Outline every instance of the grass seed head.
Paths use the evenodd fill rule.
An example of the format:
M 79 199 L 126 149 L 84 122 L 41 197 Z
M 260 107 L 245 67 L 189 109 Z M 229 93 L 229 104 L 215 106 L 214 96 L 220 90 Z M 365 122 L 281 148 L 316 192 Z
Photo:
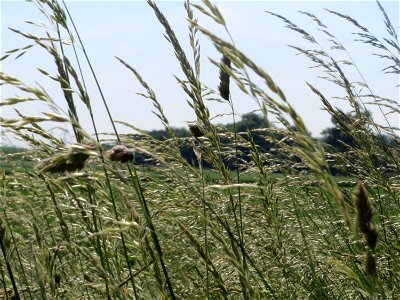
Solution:
M 374 225 L 372 224 L 371 223 L 367 234 L 365 234 L 365 239 L 368 246 L 372 249 L 373 249 L 376 247 L 378 239 L 378 234 L 376 229 Z
M 37 169 L 39 173 L 48 172 L 52 173 L 73 172 L 81 170 L 85 167 L 86 162 L 89 157 L 97 155 L 96 152 L 92 151 L 92 147 L 85 145 L 73 145 L 69 150 L 63 153 L 57 154 L 51 157 L 44 159 L 38 164 Z
M 378 237 L 377 232 L 375 227 L 372 223 L 372 218 L 374 210 L 369 200 L 365 189 L 361 183 L 359 183 L 357 189 L 354 194 L 354 200 L 356 212 L 356 225 L 359 231 L 364 234 L 365 240 L 368 246 L 372 249 L 376 246 Z
M 357 225 L 361 233 L 366 233 L 367 231 L 372 218 L 372 207 L 369 202 L 366 192 L 362 184 L 360 183 L 359 182 L 357 189 L 354 194 L 355 210 L 356 208 L 357 218 Z
M 9 248 L 11 244 L 11 241 L 6 229 L 2 222 L 2 219 L 0 218 L 0 241 L 5 248 Z
M 124 163 L 133 161 L 134 160 L 135 152 L 133 149 L 130 149 L 123 145 L 117 145 L 108 151 L 107 150 L 107 155 L 108 155 L 111 161 L 116 161 Z
M 204 132 L 200 129 L 200 127 L 197 123 L 193 122 L 188 124 L 189 130 L 193 136 L 197 138 L 197 137 L 201 137 L 204 136 Z
M 376 276 L 377 274 L 377 269 L 375 257 L 373 255 L 370 250 L 366 250 L 368 251 L 365 253 L 365 273 L 371 276 Z
M 220 80 L 220 84 L 218 87 L 219 92 L 221 97 L 224 99 L 228 101 L 230 92 L 229 86 L 230 82 L 230 75 L 226 72 L 222 66 L 223 63 L 226 67 L 230 68 L 231 64 L 231 62 L 229 58 L 224 55 L 221 61 L 220 74 L 219 73 Z

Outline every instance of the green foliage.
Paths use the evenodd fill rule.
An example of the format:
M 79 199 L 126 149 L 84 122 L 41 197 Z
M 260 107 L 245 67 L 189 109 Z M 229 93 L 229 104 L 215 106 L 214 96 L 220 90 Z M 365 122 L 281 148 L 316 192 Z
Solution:
M 321 133 L 322 137 L 322 141 L 329 145 L 331 145 L 336 151 L 341 152 L 345 152 L 349 150 L 351 148 L 355 147 L 354 140 L 347 134 L 341 130 L 338 123 L 334 117 L 332 117 L 332 122 L 334 126 L 329 128 L 324 129 Z M 352 115 L 348 115 L 349 119 Z
M 245 132 L 249 130 L 255 129 L 259 129 L 268 128 L 270 127 L 268 120 L 264 117 L 258 114 L 254 113 L 246 113 L 241 116 L 241 120 L 236 123 L 236 130 L 239 132 Z M 229 130 L 233 132 L 234 128 L 233 124 L 228 124 L 224 126 Z
M 4 146 L 0 147 L 0 152 L 4 154 L 4 155 L 11 154 L 15 154 L 25 152 L 27 151 L 27 149 L 22 147 L 8 146 Z

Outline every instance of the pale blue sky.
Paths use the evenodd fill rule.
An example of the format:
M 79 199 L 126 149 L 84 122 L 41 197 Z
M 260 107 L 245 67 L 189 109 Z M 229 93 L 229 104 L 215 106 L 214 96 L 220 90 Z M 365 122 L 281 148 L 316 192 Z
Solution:
M 371 55 L 376 49 L 354 42 L 351 33 L 355 31 L 354 27 L 322 9 L 327 8 L 352 16 L 379 38 L 386 37 L 383 17 L 374 1 L 309 1 L 305 2 L 271 1 L 221 1 L 215 2 L 223 14 L 238 48 L 266 70 L 282 88 L 313 134 L 317 135 L 331 124 L 329 116 L 321 111 L 322 105 L 306 85 L 306 81 L 318 87 L 328 98 L 342 95 L 341 91 L 316 77 L 323 75 L 321 71 L 308 68 L 311 64 L 305 57 L 297 55 L 287 44 L 310 47 L 300 36 L 285 28 L 281 21 L 265 13 L 266 10 L 281 14 L 317 37 L 321 37 L 311 20 L 297 11 L 301 10 L 313 13 L 319 17 L 347 48 L 375 93 L 398 101 L 398 76 L 384 74 L 379 71 L 388 64 Z M 131 73 L 118 63 L 114 56 L 119 56 L 136 68 L 154 90 L 172 126 L 185 126 L 185 121 L 194 120 L 194 114 L 186 103 L 187 97 L 180 89 L 173 75 L 184 78 L 171 46 L 163 37 L 164 30 L 145 1 L 67 1 L 68 6 L 82 37 L 115 119 L 130 123 L 142 129 L 162 128 L 161 124 L 151 112 L 152 104 L 134 93 L 144 91 Z M 25 20 L 46 21 L 31 2 L 1 1 L 1 53 L 31 43 L 23 38 L 9 31 L 8 27 L 18 28 L 22 31 L 43 35 L 43 30 L 24 23 Z M 56 85 L 37 71 L 37 67 L 48 70 L 52 74 L 57 73 L 50 56 L 37 46 L 15 62 L 11 59 L 2 63 L 2 71 L 32 85 L 36 81 L 48 89 L 61 107 L 66 107 Z M 157 3 L 170 22 L 187 54 L 191 58 L 185 10 L 182 1 L 167 2 L 161 1 Z M 200 36 L 202 56 L 202 75 L 204 83 L 216 90 L 218 83 L 218 69 L 208 62 L 208 56 L 219 61 L 220 56 L 208 40 Z M 97 91 L 91 79 L 87 79 L 95 114 L 102 132 L 112 132 Z M 257 108 L 254 102 L 233 88 L 231 93 L 238 113 L 246 113 Z M 395 27 L 399 28 L 399 3 L 395 1 L 384 1 L 382 3 Z M 38 115 L 48 110 L 37 102 L 19 104 L 17 108 L 28 115 Z M 195 11 L 201 25 L 227 38 L 222 29 Z M 78 104 L 82 123 L 88 132 L 93 133 L 85 106 Z M 209 103 L 212 115 L 230 112 L 226 104 Z M 6 119 L 15 116 L 15 112 L 3 106 L 1 113 Z M 3 87 L 1 99 L 13 96 L 16 91 Z M 388 116 L 393 125 L 399 127 L 399 116 Z M 220 123 L 230 122 L 231 117 L 220 117 L 214 121 Z M 371 109 L 380 124 L 383 118 L 376 109 Z M 346 109 L 341 100 L 334 100 L 334 105 Z M 330 46 L 325 40 L 320 40 L 323 46 Z M 361 80 L 357 76 L 352 80 Z M 348 69 L 350 75 L 355 73 Z

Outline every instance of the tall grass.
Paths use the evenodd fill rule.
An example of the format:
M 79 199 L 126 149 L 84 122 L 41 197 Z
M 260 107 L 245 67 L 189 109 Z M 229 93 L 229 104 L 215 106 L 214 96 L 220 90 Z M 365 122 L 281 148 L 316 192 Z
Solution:
M 26 94 L 2 100 L 1 105 L 13 106 L 23 102 L 33 105 L 35 100 L 43 101 L 49 109 L 43 116 L 26 116 L 19 112 L 17 120 L 1 118 L 1 125 L 7 133 L 24 141 L 31 149 L 22 154 L 37 162 L 36 169 L 23 172 L 1 172 L 0 233 L 1 256 L 0 261 L 0 299 L 333 299 L 396 299 L 400 297 L 399 181 L 400 167 L 399 127 L 377 124 L 365 108 L 369 102 L 398 115 L 400 111 L 398 103 L 375 94 L 341 42 L 317 16 L 304 12 L 329 39 L 333 47 L 349 56 L 347 63 L 358 71 L 367 94 L 359 93 L 359 82 L 348 77 L 339 61 L 313 35 L 281 15 L 270 12 L 265 17 L 274 16 L 311 43 L 310 49 L 293 47 L 327 72 L 327 79 L 342 88 L 352 111 L 352 117 L 338 109 L 317 87 L 308 84 L 338 125 L 354 142 L 345 153 L 331 153 L 331 149 L 313 138 L 284 92 L 268 73 L 236 47 L 219 8 L 206 0 L 200 5 L 185 1 L 193 62 L 184 51 L 169 22 L 153 1 L 147 0 L 163 30 L 185 77 L 176 78 L 197 118 L 189 126 L 192 136 L 188 138 L 177 138 L 155 92 L 135 68 L 121 57 L 117 59 L 144 88 L 143 96 L 152 102 L 157 116 L 168 134 L 164 141 L 157 140 L 132 124 L 118 122 L 133 130 L 131 134 L 119 133 L 88 53 L 65 3 L 45 0 L 33 2 L 47 19 L 52 30 L 39 37 L 13 29 L 15 33 L 43 49 L 56 64 L 57 75 L 39 68 L 43 75 L 58 83 L 69 111 L 64 113 L 43 86 L 27 86 L 11 74 L 0 73 L 2 84 L 13 86 Z M 354 19 L 339 12 L 329 11 L 343 22 L 349 22 L 356 27 L 358 38 L 366 47 L 375 47 L 381 51 L 377 58 L 390 62 L 385 72 L 400 73 L 398 36 L 379 1 L 377 13 L 383 13 L 388 36 L 380 40 Z M 272 115 L 280 122 L 279 126 L 239 133 L 236 126 L 237 116 L 230 88 L 231 83 L 238 85 L 243 96 L 255 101 L 266 120 Z M 223 58 L 210 59 L 220 74 L 219 95 L 202 83 L 199 34 L 206 36 Z M 111 138 L 102 136 L 97 130 L 98 120 L 92 110 L 91 93 L 84 82 L 89 78 L 94 78 L 114 131 Z M 205 99 L 211 95 L 226 103 L 234 125 L 232 132 L 214 123 Z M 196 13 L 208 16 L 225 29 L 230 40 L 224 40 L 197 22 Z M 71 144 L 45 129 L 44 122 L 69 126 L 76 140 Z M 147 167 L 135 164 L 133 152 L 144 152 L 159 166 Z M 84 103 L 92 122 L 92 128 L 82 128 L 77 101 Z M 347 171 L 347 185 L 339 184 L 330 170 L 331 166 Z M 180 155 L 182 145 L 194 148 L 197 162 L 190 163 Z M 273 146 L 267 153 L 255 141 L 255 136 L 262 137 Z M 17 58 L 30 47 L 10 51 L 1 59 Z M 204 166 L 206 162 L 218 175 L 211 178 Z M 243 183 L 243 176 L 251 176 L 255 183 Z M 398 146 L 387 144 L 387 135 L 396 142 Z M 82 73 L 83 65 L 89 65 L 90 74 Z M 116 145 L 106 152 L 106 143 Z

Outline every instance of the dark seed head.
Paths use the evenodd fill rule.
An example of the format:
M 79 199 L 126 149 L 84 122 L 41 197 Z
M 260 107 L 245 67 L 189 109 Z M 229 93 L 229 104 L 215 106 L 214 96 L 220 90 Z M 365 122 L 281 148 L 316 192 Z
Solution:
M 374 249 L 377 243 L 378 235 L 377 231 L 375 227 L 372 222 L 372 220 L 374 209 L 371 204 L 368 198 L 367 193 L 365 189 L 360 182 L 354 194 L 354 200 L 356 212 L 356 225 L 359 231 L 364 234 L 364 237 L 367 245 L 372 249 Z
M 54 155 L 54 156 L 44 159 L 38 164 L 37 168 L 40 173 L 45 172 L 55 173 L 68 172 L 72 172 L 77 171 L 83 169 L 88 158 L 93 155 L 97 154 L 91 150 L 94 148 L 86 145 L 73 145 L 68 151 Z
M 372 276 L 376 276 L 377 274 L 377 269 L 376 262 L 375 258 L 371 252 L 371 251 L 368 250 L 365 254 L 365 271 L 368 275 Z
M 135 153 L 133 149 L 130 149 L 123 145 L 117 145 L 108 151 L 107 150 L 107 155 L 108 155 L 111 161 L 116 161 L 124 163 L 133 161 L 134 159 Z
M 222 64 L 229 68 L 230 68 L 231 64 L 231 62 L 229 58 L 224 55 L 221 61 L 220 71 L 219 75 L 220 79 L 220 84 L 218 87 L 219 92 L 221 97 L 226 100 L 229 100 L 230 88 L 229 89 L 230 79 L 230 75 L 226 72 L 222 66 Z
M 190 123 L 188 124 L 189 130 L 194 137 L 199 137 L 204 136 L 204 134 L 200 128 L 197 123 Z

